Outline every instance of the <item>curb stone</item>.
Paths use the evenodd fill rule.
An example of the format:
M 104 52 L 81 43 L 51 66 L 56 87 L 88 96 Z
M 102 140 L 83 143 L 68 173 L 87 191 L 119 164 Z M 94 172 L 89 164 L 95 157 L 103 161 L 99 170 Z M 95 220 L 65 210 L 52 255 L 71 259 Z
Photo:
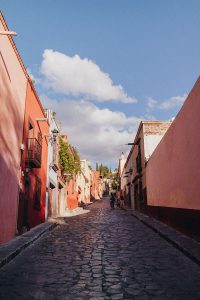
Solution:
M 147 226 L 157 233 L 163 238 L 179 250 L 193 261 L 199 265 L 200 265 L 200 243 L 188 237 L 177 231 L 173 228 L 157 220 L 139 212 L 131 210 L 131 215 L 133 216 Z
M 23 234 L 19 236 L 5 244 L 0 245 L 0 268 L 7 264 L 8 263 L 12 260 L 26 248 L 30 245 L 45 233 L 51 230 L 57 226 L 57 222 L 47 222 L 40 224 Z

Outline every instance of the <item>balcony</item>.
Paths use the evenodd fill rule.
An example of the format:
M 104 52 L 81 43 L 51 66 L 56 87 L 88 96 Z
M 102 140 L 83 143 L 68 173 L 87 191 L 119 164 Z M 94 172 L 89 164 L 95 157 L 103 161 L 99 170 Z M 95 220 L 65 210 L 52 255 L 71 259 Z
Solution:
M 36 138 L 28 138 L 27 141 L 27 152 L 26 163 L 28 167 L 33 168 L 40 168 L 41 166 L 41 159 L 42 147 L 41 145 Z

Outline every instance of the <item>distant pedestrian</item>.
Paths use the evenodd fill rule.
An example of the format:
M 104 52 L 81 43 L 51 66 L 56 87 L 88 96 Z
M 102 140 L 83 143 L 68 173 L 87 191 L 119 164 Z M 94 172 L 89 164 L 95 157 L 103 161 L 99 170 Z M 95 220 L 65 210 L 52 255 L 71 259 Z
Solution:
M 114 208 L 115 201 L 115 197 L 114 193 L 111 193 L 110 201 L 110 205 L 113 210 Z
M 120 206 L 123 210 L 124 206 L 124 197 L 122 193 L 120 196 Z
M 120 208 L 120 193 L 118 191 L 116 194 L 117 201 L 116 199 L 117 205 L 117 207 Z

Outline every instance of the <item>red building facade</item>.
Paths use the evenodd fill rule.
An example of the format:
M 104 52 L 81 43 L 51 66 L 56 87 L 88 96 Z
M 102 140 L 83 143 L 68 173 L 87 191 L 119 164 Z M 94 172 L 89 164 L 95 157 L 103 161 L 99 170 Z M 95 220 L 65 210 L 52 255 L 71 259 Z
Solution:
M 23 142 L 23 149 L 21 164 L 22 175 L 21 180 L 21 187 L 19 199 L 18 222 L 18 229 L 19 233 L 29 229 L 45 221 L 46 184 L 47 168 L 48 146 L 48 140 L 49 124 L 42 106 L 35 89 L 31 80 L 28 80 L 27 89 L 26 104 L 24 121 Z

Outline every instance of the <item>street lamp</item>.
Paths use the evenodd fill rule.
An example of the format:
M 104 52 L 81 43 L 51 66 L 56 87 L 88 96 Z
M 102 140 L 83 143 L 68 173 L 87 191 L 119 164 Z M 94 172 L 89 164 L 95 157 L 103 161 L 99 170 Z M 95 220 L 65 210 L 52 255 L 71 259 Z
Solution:
M 56 129 L 54 129 L 51 131 L 53 136 L 54 141 L 56 141 L 56 139 L 58 135 L 59 131 Z

